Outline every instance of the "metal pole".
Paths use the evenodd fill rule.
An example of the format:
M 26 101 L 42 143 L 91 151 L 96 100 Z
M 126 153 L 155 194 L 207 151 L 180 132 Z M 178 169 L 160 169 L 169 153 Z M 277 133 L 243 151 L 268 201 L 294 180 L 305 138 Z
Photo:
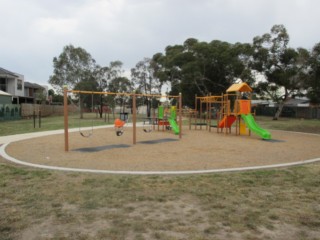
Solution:
M 34 128 L 36 128 L 36 112 L 34 109 L 33 114 L 33 118 Z
M 133 144 L 136 144 L 136 96 L 134 93 L 132 96 L 133 105 L 132 103 L 133 112 L 132 114 L 133 128 Z
M 195 94 L 195 130 L 197 130 L 197 119 L 198 115 L 197 102 L 197 94 Z
M 65 147 L 65 151 L 68 152 L 69 150 L 68 132 L 68 107 L 67 92 L 67 88 L 68 87 L 64 86 L 64 135 Z
M 41 128 L 41 110 L 39 110 L 39 128 Z
M 179 139 L 183 138 L 182 137 L 182 95 L 183 94 L 179 93 L 179 130 L 180 128 L 179 135 Z

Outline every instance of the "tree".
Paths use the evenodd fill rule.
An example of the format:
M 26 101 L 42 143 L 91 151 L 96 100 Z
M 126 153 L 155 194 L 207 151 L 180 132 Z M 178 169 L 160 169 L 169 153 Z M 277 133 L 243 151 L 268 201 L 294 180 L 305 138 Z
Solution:
M 145 94 L 160 94 L 161 92 L 162 83 L 157 76 L 158 68 L 157 61 L 156 63 L 153 59 L 147 58 L 146 58 L 141 61 L 138 62 L 135 67 L 131 69 L 131 74 L 133 82 L 135 83 L 137 87 L 137 91 L 138 91 Z M 150 117 L 151 115 L 151 102 L 149 98 L 150 97 L 145 97 L 146 102 L 147 106 L 147 116 Z
M 59 94 L 56 94 L 54 90 L 53 89 L 49 89 L 48 92 L 49 104 L 58 104 L 63 105 L 64 98 L 63 95 Z
M 309 98 L 311 103 L 314 104 L 320 104 L 320 42 L 316 44 L 315 45 L 309 54 L 309 58 L 308 62 L 307 67 L 304 72 L 303 75 L 305 78 L 305 82 L 307 91 L 307 95 Z
M 109 91 L 114 92 L 121 93 L 125 93 L 132 92 L 133 88 L 132 84 L 128 78 L 124 77 L 116 77 L 110 82 L 109 87 Z M 122 113 L 123 111 L 124 113 L 125 105 L 129 101 L 130 97 L 126 95 L 121 94 L 117 95 L 111 96 L 111 98 L 113 101 L 117 101 L 120 105 L 122 109 Z
M 41 89 L 35 92 L 35 99 L 36 103 L 38 103 L 42 104 L 46 102 L 47 98 L 48 97 L 46 92 L 42 89 Z
M 299 75 L 300 70 L 304 65 L 302 56 L 299 51 L 288 47 L 289 39 L 289 35 L 286 29 L 283 25 L 275 25 L 271 28 L 271 32 L 254 38 L 253 43 L 254 52 L 253 54 L 252 69 L 263 75 L 266 81 L 258 83 L 255 89 L 261 96 L 267 96 L 279 104 L 278 108 L 273 119 L 277 121 L 287 100 L 291 97 L 299 93 L 303 89 L 303 85 Z
M 68 85 L 68 89 L 73 89 L 82 81 L 92 76 L 92 74 L 95 68 L 95 61 L 87 51 L 79 47 L 74 47 L 73 45 L 69 45 L 64 47 L 63 52 L 59 56 L 53 58 L 53 67 L 54 65 L 53 75 L 50 76 L 49 82 L 57 91 L 61 93 L 64 85 Z
M 79 93 L 81 94 L 77 94 L 79 104 L 80 108 L 80 118 L 83 118 L 83 111 L 84 109 L 91 110 L 92 113 L 95 105 L 99 96 L 92 93 L 93 94 L 85 94 Z M 74 87 L 74 89 L 82 91 L 89 91 L 93 92 L 97 91 L 97 83 L 94 78 L 93 76 L 89 76 L 84 79 L 78 82 Z
M 122 62 L 118 61 L 112 61 L 109 65 L 104 67 L 96 64 L 96 62 L 86 50 L 79 47 L 74 47 L 72 44 L 64 47 L 63 51 L 59 56 L 53 58 L 54 71 L 52 76 L 50 76 L 49 82 L 58 92 L 62 93 L 63 86 L 67 85 L 68 89 L 88 91 L 108 91 L 108 84 L 115 79 L 120 77 L 122 72 Z M 81 106 L 85 105 L 93 109 L 93 107 L 99 105 L 98 109 L 101 119 L 102 117 L 103 106 L 108 99 L 101 95 L 94 95 L 91 97 L 87 97 L 90 95 L 83 95 L 80 104 Z
M 111 91 L 113 90 L 109 89 L 109 84 L 115 79 L 120 77 L 123 71 L 122 70 L 122 62 L 120 61 L 113 61 L 108 64 L 110 65 L 106 67 L 102 67 L 98 65 L 96 65 L 96 66 L 93 73 L 95 79 L 97 83 L 97 90 L 103 92 L 107 91 Z M 113 97 L 105 97 L 104 95 L 100 95 L 98 96 L 99 100 L 98 99 L 99 107 L 98 109 L 99 113 L 101 119 L 102 117 L 103 111 L 103 107 L 105 103 L 112 106 L 111 102 L 113 102 Z M 114 106 L 111 107 L 114 108 Z
M 181 45 L 170 46 L 166 47 L 164 57 L 160 57 L 161 61 L 164 65 L 166 70 L 161 72 L 167 74 L 167 78 L 172 86 L 172 90 L 171 94 L 177 95 L 180 91 L 184 97 L 184 104 L 190 106 L 194 106 L 194 94 L 203 95 L 212 94 L 219 95 L 239 78 L 243 78 L 246 80 L 252 80 L 251 73 L 249 70 L 248 60 L 251 53 L 251 46 L 248 44 L 232 44 L 216 40 L 209 43 L 205 42 L 200 42 L 195 38 L 188 39 Z

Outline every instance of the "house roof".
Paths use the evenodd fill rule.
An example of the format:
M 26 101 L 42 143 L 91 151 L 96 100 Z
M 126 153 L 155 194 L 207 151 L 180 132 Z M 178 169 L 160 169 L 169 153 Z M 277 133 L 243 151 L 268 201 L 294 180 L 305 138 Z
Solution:
M 35 83 L 25 82 L 24 83 L 24 87 L 27 88 L 39 89 L 43 88 L 45 88 L 40 85 Z
M 226 92 L 252 92 L 252 90 L 250 86 L 248 84 L 244 83 L 240 83 L 238 84 L 234 84 L 229 87 Z
M 16 74 L 5 69 L 0 67 L 0 75 L 3 75 L 13 77 L 18 77 Z
M 2 95 L 7 96 L 12 96 L 12 95 L 6 92 L 0 90 L 0 95 L 1 95 L 4 96 Z
M 285 104 L 285 106 L 298 106 L 300 104 L 309 104 L 310 102 L 310 100 L 308 99 L 298 99 L 292 98 L 288 100 L 287 100 Z

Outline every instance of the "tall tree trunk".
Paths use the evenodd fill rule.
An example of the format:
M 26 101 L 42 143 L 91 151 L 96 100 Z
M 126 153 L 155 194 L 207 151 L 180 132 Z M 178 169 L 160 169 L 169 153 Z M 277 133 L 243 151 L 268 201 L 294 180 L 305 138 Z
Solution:
M 279 119 L 283 109 L 285 102 L 286 101 L 282 101 L 279 105 L 279 106 L 273 118 L 273 120 L 278 120 Z
M 285 93 L 283 101 L 280 103 L 278 108 L 273 118 L 273 120 L 277 120 L 279 119 L 282 112 L 284 106 L 288 99 L 289 94 L 287 89 L 285 87 Z
M 146 98 L 147 112 L 147 117 L 150 118 L 151 116 L 151 102 L 148 98 L 147 96 Z

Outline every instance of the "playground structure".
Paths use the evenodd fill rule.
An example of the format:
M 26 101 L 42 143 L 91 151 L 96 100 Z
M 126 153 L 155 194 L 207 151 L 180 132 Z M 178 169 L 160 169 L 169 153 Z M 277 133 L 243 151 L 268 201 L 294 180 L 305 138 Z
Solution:
M 137 107 L 136 98 L 140 96 L 145 97 L 154 97 L 161 98 L 161 95 L 153 94 L 147 94 L 125 93 L 103 92 L 97 92 L 74 90 L 68 90 L 65 86 L 64 91 L 64 143 L 65 141 L 64 147 L 65 151 L 69 151 L 69 141 L 68 118 L 68 93 L 79 94 L 90 94 L 93 96 L 94 94 L 103 95 L 110 95 L 127 96 L 132 99 L 132 122 L 133 136 L 132 143 L 136 145 L 136 140 L 137 136 L 136 132 L 137 124 Z M 171 112 L 169 118 L 165 113 L 164 115 L 163 106 L 159 106 L 158 113 L 158 117 L 156 121 L 158 125 L 158 131 L 160 125 L 165 126 L 168 124 L 175 134 L 179 135 L 180 140 L 182 137 L 181 127 L 182 123 L 182 115 L 181 111 L 182 107 L 182 95 L 180 94 L 176 96 L 167 96 L 167 98 L 173 98 L 177 99 L 178 107 L 178 120 L 177 117 L 177 110 L 175 106 L 171 106 Z M 123 129 L 126 123 L 127 123 L 127 119 L 116 118 L 114 122 L 114 126 L 116 131 L 116 136 L 121 136 L 123 133 Z M 91 132 L 88 136 L 92 136 L 92 129 Z M 81 135 L 84 136 L 84 134 L 80 132 Z
M 273 131 L 273 141 L 243 141 L 242 137 L 233 137 L 222 140 L 220 134 L 211 134 L 207 131 L 195 131 L 184 129 L 188 137 L 181 141 L 175 138 L 163 138 L 162 131 L 157 131 L 152 134 L 146 134 L 142 131 L 137 131 L 139 142 L 135 145 L 131 145 L 132 139 L 133 127 L 126 130 L 129 134 L 125 134 L 119 139 L 114 133 L 113 125 L 103 126 L 103 130 L 96 131 L 90 141 L 85 141 L 76 130 L 68 130 L 68 125 L 64 125 L 71 136 L 71 151 L 65 154 L 63 147 L 68 141 L 62 142 L 61 138 L 64 131 L 40 132 L 29 134 L 17 138 L 16 135 L 3 137 L 0 148 L 0 155 L 11 161 L 28 166 L 67 171 L 131 174 L 178 174 L 205 173 L 223 171 L 234 171 L 256 169 L 262 166 L 266 168 L 294 165 L 303 163 L 319 161 L 319 153 L 313 149 L 318 149 L 319 135 L 293 132 Z M 238 121 L 242 121 L 247 126 L 254 126 L 254 123 L 250 122 L 250 95 L 246 99 L 242 99 L 245 92 L 228 92 L 228 96 L 210 96 L 202 98 L 203 103 L 209 106 L 203 111 L 211 111 L 220 115 L 216 126 L 218 132 L 230 133 L 231 124 L 236 125 Z M 157 125 L 165 128 L 169 118 L 174 118 L 174 109 L 181 120 L 181 102 L 176 110 L 170 106 L 163 105 L 163 125 Z M 154 143 L 161 143 L 161 147 L 152 147 Z M 238 132 L 242 135 L 240 124 L 238 124 Z M 137 94 L 131 94 L 133 100 Z M 157 116 L 161 117 L 161 109 Z M 181 121 L 177 124 L 181 129 Z M 247 127 L 246 131 L 254 131 Z M 301 146 L 301 142 L 308 143 Z M 268 155 L 264 150 L 268 148 Z M 291 149 L 285 152 L 284 149 Z M 66 116 L 68 120 L 68 110 Z M 213 128 L 208 125 L 208 129 Z
M 166 106 L 162 105 L 158 107 L 158 117 L 155 122 L 158 127 L 158 131 L 159 130 L 161 125 L 162 127 L 163 132 L 164 130 L 165 129 L 172 129 L 172 130 L 175 134 L 179 134 L 181 128 L 177 125 L 176 118 L 176 106 Z
M 181 127 L 178 126 L 177 121 L 177 108 L 176 106 L 172 106 L 167 102 L 163 102 L 162 104 L 158 106 L 157 111 L 157 118 L 155 113 L 155 109 L 151 109 L 153 110 L 153 116 L 151 117 L 142 118 L 143 122 L 143 131 L 147 133 L 149 133 L 156 129 L 156 125 L 158 131 L 172 130 L 176 135 L 179 135 Z M 115 125 L 116 132 L 117 136 L 121 136 L 123 132 L 123 128 L 128 121 L 128 117 L 127 113 L 120 113 L 120 119 L 115 119 L 114 125 Z M 161 96 L 162 99 L 165 96 Z
M 189 116 L 189 129 L 191 129 L 191 125 L 194 125 L 196 130 L 199 125 L 202 130 L 202 126 L 206 126 L 206 130 L 211 131 L 212 126 L 217 128 L 217 132 L 225 132 L 226 134 L 231 133 L 231 127 L 235 122 L 236 135 L 250 135 L 251 131 L 266 140 L 271 139 L 271 134 L 266 130 L 260 127 L 256 122 L 251 112 L 251 95 L 252 89 L 247 83 L 240 83 L 231 85 L 226 91 L 226 93 L 219 96 L 215 96 L 195 97 L 195 109 L 190 111 Z M 205 104 L 206 113 L 203 118 L 203 104 Z M 212 125 L 213 118 L 217 119 L 216 125 Z M 198 102 L 200 102 L 199 107 L 199 112 L 198 109 Z

